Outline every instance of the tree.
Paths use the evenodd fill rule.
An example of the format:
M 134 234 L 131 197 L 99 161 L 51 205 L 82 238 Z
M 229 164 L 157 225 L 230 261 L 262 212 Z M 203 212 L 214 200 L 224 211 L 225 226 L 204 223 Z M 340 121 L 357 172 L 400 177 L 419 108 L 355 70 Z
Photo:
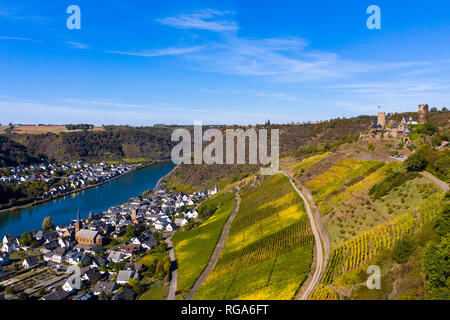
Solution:
M 136 230 L 136 226 L 132 224 L 128 224 L 130 225 L 127 225 L 126 230 L 126 236 L 131 239 L 131 238 L 135 237 L 137 233 Z
M 407 160 L 405 160 L 404 164 L 405 168 L 409 171 L 420 171 L 424 170 L 427 166 L 428 165 L 428 161 L 423 154 L 419 153 L 414 153 L 413 155 L 409 156 Z
M 400 264 L 406 263 L 409 259 L 414 247 L 412 242 L 410 240 L 406 239 L 401 239 L 395 246 L 393 250 L 393 260 Z
M 48 231 L 52 230 L 55 226 L 51 217 L 49 216 L 44 219 L 42 224 L 42 228 L 44 231 Z
M 368 150 L 370 151 L 374 151 L 375 149 L 375 148 L 374 144 L 370 143 L 368 145 Z
M 450 261 L 448 258 L 448 253 L 450 250 L 450 237 L 446 236 L 440 243 L 434 243 L 432 242 L 428 243 L 423 252 L 422 259 L 422 268 L 424 272 L 426 281 L 425 282 L 425 288 L 430 291 L 438 290 L 447 287 L 450 267 Z
M 26 232 L 22 234 L 20 238 L 20 244 L 23 246 L 30 246 L 33 240 L 33 236 L 31 232 Z
M 145 292 L 145 288 L 146 289 L 143 283 L 134 278 L 130 278 L 132 279 L 129 279 L 128 284 L 136 295 L 139 295 Z

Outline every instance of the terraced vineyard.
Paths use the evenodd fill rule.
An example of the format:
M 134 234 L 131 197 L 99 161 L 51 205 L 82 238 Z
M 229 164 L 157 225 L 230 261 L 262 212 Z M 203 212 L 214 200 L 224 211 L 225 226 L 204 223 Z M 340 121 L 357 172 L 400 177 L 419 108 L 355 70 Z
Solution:
M 318 176 L 314 179 L 308 182 L 306 186 L 311 192 L 318 207 L 323 215 L 330 214 L 333 210 L 333 204 L 331 200 L 335 195 L 343 193 L 347 187 L 354 185 L 357 182 L 361 180 L 366 176 L 375 171 L 384 165 L 383 162 L 351 159 L 345 159 L 340 161 L 334 166 L 324 173 Z
M 346 242 L 333 250 L 322 283 L 327 284 L 335 282 L 338 278 L 367 264 L 384 250 L 392 249 L 395 244 L 401 239 L 407 235 L 419 231 L 425 226 L 430 224 L 439 211 L 442 203 L 443 194 L 436 194 L 427 199 L 418 207 L 417 212 L 413 211 L 402 215 L 396 218 L 392 221 L 378 226 Z
M 296 176 L 300 175 L 306 169 L 310 167 L 319 161 L 323 159 L 329 155 L 331 153 L 327 152 L 322 154 L 309 157 L 304 159 L 298 164 L 293 167 L 292 166 L 292 170 Z
M 302 283 L 309 273 L 312 257 L 313 237 L 310 229 L 310 225 L 301 200 L 293 189 L 288 179 L 282 175 L 278 175 L 255 180 L 252 186 L 242 189 L 240 209 L 231 226 L 229 237 L 218 262 L 197 293 L 194 299 L 292 299 Z
M 171 239 L 174 244 L 178 265 L 177 278 L 178 276 L 178 291 L 181 293 L 191 288 L 198 277 L 206 266 L 220 236 L 223 226 L 230 216 L 233 210 L 235 195 L 233 190 L 230 188 L 221 192 L 213 198 L 209 199 L 202 205 L 206 205 L 218 208 L 213 215 L 200 226 L 190 230 L 177 232 Z

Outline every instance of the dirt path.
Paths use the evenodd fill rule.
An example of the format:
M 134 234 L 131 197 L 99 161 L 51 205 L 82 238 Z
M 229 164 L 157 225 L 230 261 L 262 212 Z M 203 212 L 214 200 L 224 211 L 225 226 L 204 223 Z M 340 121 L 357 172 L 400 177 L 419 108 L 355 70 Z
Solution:
M 231 215 L 223 227 L 221 235 L 217 244 L 209 261 L 207 266 L 195 283 L 192 290 L 188 296 L 187 300 L 192 300 L 196 293 L 216 264 L 220 256 L 220 254 L 225 245 L 229 232 L 229 227 L 231 223 L 234 219 L 236 215 L 239 210 L 240 199 L 239 194 L 239 189 L 236 189 L 236 196 L 235 203 L 233 211 Z
M 421 175 L 431 180 L 436 184 L 445 192 L 449 191 L 450 189 L 447 183 L 439 179 L 433 175 L 428 172 L 424 171 L 419 173 L 421 174 Z
M 281 172 L 283 174 L 288 177 L 294 189 L 302 199 L 305 205 L 306 211 L 311 224 L 312 231 L 315 239 L 316 254 L 316 258 L 315 269 L 311 278 L 306 287 L 302 292 L 299 298 L 301 300 L 307 300 L 309 296 L 315 287 L 319 284 L 322 275 L 325 270 L 328 258 L 329 252 L 329 243 L 327 234 L 324 234 L 324 229 L 320 222 L 318 215 L 313 213 L 311 209 L 310 202 L 307 198 L 297 187 L 292 179 L 287 173 Z M 310 198 L 312 197 L 308 194 Z
M 170 286 L 169 293 L 167 299 L 168 300 L 175 300 L 175 296 L 177 288 L 177 263 L 173 244 L 169 238 L 166 238 L 165 241 L 167 244 L 169 248 L 169 254 L 171 265 L 170 282 Z

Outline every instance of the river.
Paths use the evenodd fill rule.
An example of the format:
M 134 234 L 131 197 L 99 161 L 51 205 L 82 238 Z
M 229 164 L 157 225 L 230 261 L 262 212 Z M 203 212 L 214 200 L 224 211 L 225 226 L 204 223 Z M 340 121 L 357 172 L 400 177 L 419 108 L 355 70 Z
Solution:
M 130 199 L 140 195 L 145 191 L 156 186 L 159 179 L 167 174 L 174 168 L 174 164 L 170 162 L 163 162 L 150 165 L 139 170 L 128 173 L 108 183 L 77 193 L 72 194 L 37 206 L 0 214 L 0 235 L 2 239 L 5 234 L 11 234 L 17 236 L 27 231 L 40 231 L 44 217 L 51 216 L 56 225 L 66 225 L 76 218 L 78 209 L 82 218 L 88 216 L 91 211 L 96 214 L 104 211 L 113 206 L 121 204 L 126 202 Z

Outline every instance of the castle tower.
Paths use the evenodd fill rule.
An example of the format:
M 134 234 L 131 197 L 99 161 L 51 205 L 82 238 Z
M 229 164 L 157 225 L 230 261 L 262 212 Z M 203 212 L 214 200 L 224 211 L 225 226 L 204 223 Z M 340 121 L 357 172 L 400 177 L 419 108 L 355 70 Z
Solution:
M 385 128 L 386 121 L 386 117 L 385 112 L 378 112 L 378 119 L 377 123 L 379 126 L 380 124 L 382 128 Z
M 428 104 L 423 104 L 418 106 L 418 124 L 424 124 L 428 123 Z

